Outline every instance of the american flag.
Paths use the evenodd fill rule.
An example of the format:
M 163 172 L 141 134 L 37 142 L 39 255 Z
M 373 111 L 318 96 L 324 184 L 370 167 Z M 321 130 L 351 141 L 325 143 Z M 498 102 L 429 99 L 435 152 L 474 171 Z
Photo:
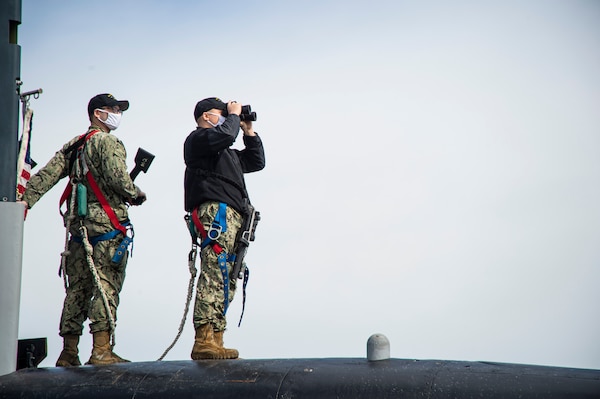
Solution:
M 31 131 L 33 112 L 30 108 L 27 108 L 23 120 L 23 130 L 20 141 L 20 146 L 17 163 L 17 200 L 20 200 L 26 188 L 27 183 L 31 176 L 31 171 L 35 164 L 32 160 L 30 154 Z

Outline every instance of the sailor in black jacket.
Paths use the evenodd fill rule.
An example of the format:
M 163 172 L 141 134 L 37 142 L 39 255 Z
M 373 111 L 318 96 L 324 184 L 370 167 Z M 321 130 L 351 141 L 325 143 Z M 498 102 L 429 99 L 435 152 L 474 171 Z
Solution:
M 224 202 L 233 207 L 239 212 L 243 212 L 243 198 L 247 196 L 243 174 L 262 170 L 265 165 L 264 151 L 260 137 L 254 132 L 251 121 L 240 121 L 241 104 L 235 103 L 225 104 L 216 98 L 209 98 L 199 102 L 196 107 L 194 115 L 199 127 L 187 137 L 184 147 L 184 159 L 186 164 L 185 181 L 185 209 L 189 212 L 202 203 L 208 201 L 219 201 Z M 240 126 L 244 133 L 243 139 L 246 148 L 242 150 L 230 149 L 239 134 Z
M 219 236 L 201 250 L 201 272 L 198 282 L 194 312 L 195 341 L 191 356 L 193 360 L 204 359 L 230 359 L 238 357 L 238 350 L 223 348 L 223 333 L 226 327 L 225 313 L 234 296 L 237 276 L 230 276 L 232 263 L 227 256 L 235 253 L 236 239 L 246 211 L 245 203 L 249 201 L 243 174 L 261 170 L 265 167 L 264 151 L 261 139 L 254 131 L 251 120 L 240 120 L 242 106 L 236 102 L 225 103 L 215 97 L 200 100 L 195 106 L 194 116 L 198 126 L 187 138 L 184 145 L 184 158 L 186 166 L 184 185 L 185 191 L 185 210 L 195 216 L 204 230 Z M 239 150 L 230 148 L 242 128 L 245 149 Z M 202 236 L 196 223 L 196 234 Z

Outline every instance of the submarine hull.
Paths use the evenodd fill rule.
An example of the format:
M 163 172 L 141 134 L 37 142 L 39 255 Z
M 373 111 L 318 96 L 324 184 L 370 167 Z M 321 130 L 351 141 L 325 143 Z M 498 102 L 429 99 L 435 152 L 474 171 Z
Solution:
M 172 361 L 154 362 L 124 363 L 106 366 L 84 366 L 78 367 L 25 369 L 0 377 L 0 398 L 264 398 L 446 398 L 545 398 L 600 398 L 600 370 L 577 369 L 557 367 L 499 363 L 432 360 L 389 359 L 375 362 L 354 358 L 331 358 L 327 359 L 301 359 Z

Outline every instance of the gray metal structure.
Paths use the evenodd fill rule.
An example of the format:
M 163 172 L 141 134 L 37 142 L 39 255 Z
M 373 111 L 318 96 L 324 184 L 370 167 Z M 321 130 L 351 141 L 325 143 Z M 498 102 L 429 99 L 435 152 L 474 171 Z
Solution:
M 1 0 L 0 6 L 0 76 L 0 243 L 0 375 L 10 373 L 16 369 L 22 260 L 23 236 L 23 206 L 16 203 L 17 163 L 19 112 L 20 63 L 20 47 L 17 43 L 18 34 L 17 28 L 21 21 L 21 0 Z
M 8 374 L 16 370 L 19 316 L 21 281 L 22 249 L 23 239 L 23 206 L 14 202 L 1 202 L 0 207 L 0 303 L 0 375 Z
M 16 176 L 18 133 L 19 102 L 20 66 L 20 47 L 17 43 L 17 29 L 21 19 L 21 0 L 2 0 L 0 4 L 0 23 L 2 27 L 0 31 L 0 143 L 3 143 L 0 147 L 0 201 L 5 202 L 16 201 Z

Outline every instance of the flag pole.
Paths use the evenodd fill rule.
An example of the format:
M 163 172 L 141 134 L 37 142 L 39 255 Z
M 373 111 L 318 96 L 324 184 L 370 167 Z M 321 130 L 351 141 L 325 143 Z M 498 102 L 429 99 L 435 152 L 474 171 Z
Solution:
M 29 98 L 32 96 L 37 99 L 42 92 L 42 88 L 36 90 L 20 94 L 23 116 L 23 130 L 20 141 L 20 147 L 17 162 L 17 176 L 16 197 L 17 201 L 20 201 L 25 190 L 26 185 L 31 175 L 31 170 L 34 166 L 30 156 L 31 128 L 32 125 L 33 111 L 29 106 Z

